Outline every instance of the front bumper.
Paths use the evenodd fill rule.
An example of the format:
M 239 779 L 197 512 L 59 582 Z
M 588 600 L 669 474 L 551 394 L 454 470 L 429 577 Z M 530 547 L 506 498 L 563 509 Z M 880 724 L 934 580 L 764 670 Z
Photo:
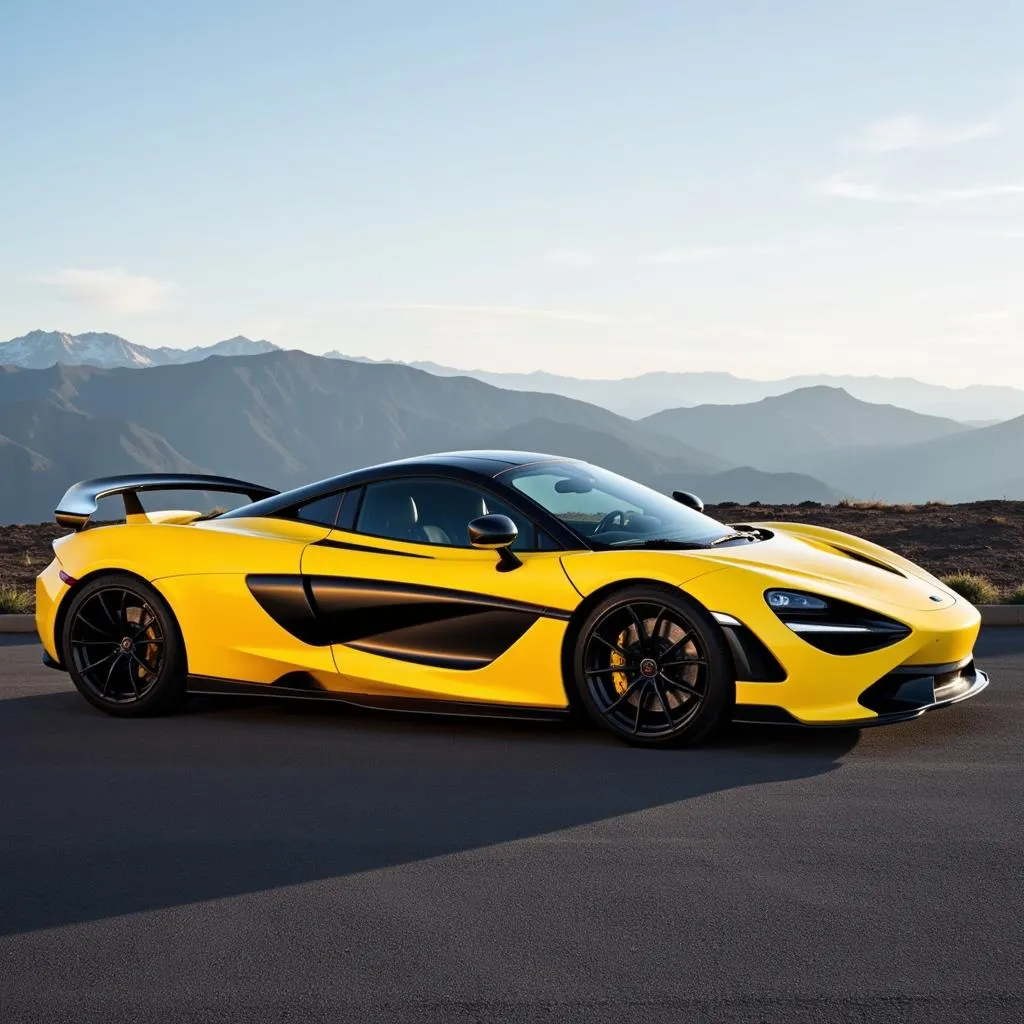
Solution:
M 933 704 L 941 706 L 950 698 L 981 691 L 972 684 L 964 687 L 964 693 L 931 693 L 897 707 L 864 703 L 861 699 L 886 677 L 904 671 L 919 676 L 931 675 L 938 666 L 963 666 L 970 662 L 980 627 L 980 613 L 966 602 L 955 598 L 949 606 L 932 610 L 905 608 L 876 601 L 871 609 L 910 628 L 910 634 L 894 643 L 862 654 L 834 654 L 816 647 L 794 631 L 769 608 L 762 595 L 768 585 L 791 585 L 778 573 L 768 575 L 724 569 L 688 582 L 687 592 L 706 607 L 726 612 L 754 635 L 770 653 L 780 671 L 764 672 L 764 666 L 736 664 L 736 719 L 823 725 L 874 724 L 877 719 L 888 721 L 913 717 Z M 808 583 L 793 581 L 793 589 L 808 589 Z M 832 597 L 823 584 L 810 588 Z
M 737 705 L 733 721 L 745 723 L 796 725 L 818 727 L 864 727 L 891 724 L 913 720 L 930 711 L 956 704 L 978 695 L 989 685 L 989 675 L 975 667 L 972 657 L 957 663 L 928 666 L 903 666 L 888 674 L 864 691 L 859 700 L 866 710 L 874 711 L 872 716 L 822 722 L 804 722 L 778 706 L 762 705 Z

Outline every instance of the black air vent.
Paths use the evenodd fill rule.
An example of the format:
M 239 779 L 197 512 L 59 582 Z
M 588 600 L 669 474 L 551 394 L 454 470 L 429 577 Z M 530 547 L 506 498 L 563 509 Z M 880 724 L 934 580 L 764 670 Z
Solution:
M 875 567 L 882 570 L 896 575 L 902 578 L 907 578 L 905 574 L 901 571 L 892 566 L 855 551 L 835 545 L 831 545 L 838 551 L 852 559 Z

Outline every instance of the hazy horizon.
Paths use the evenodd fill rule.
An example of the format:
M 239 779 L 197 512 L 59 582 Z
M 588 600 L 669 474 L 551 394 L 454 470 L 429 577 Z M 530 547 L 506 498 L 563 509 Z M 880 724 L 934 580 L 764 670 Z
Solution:
M 315 351 L 300 346 L 284 344 L 272 338 L 251 338 L 245 335 L 235 334 L 209 341 L 185 342 L 178 344 L 168 343 L 165 347 L 183 350 L 198 348 L 208 348 L 221 342 L 240 339 L 256 342 L 268 342 L 283 351 L 297 351 L 319 356 L 330 354 L 353 360 L 406 365 L 431 364 L 448 369 L 462 370 L 467 373 L 512 374 L 523 376 L 546 374 L 584 380 L 615 382 L 658 373 L 704 373 L 729 375 L 739 379 L 767 383 L 799 377 L 823 377 L 840 378 L 850 376 L 888 380 L 910 380 L 925 384 L 959 390 L 975 386 L 1002 387 L 1016 387 L 1003 381 L 969 381 L 950 384 L 930 379 L 926 373 L 893 375 L 867 372 L 850 374 L 807 371 L 773 376 L 763 376 L 724 369 L 688 370 L 662 370 L 656 369 L 601 376 L 596 374 L 574 373 L 562 373 L 538 367 L 503 370 L 484 365 L 471 365 L 456 366 L 429 358 L 398 359 L 386 356 L 372 356 L 362 352 L 333 348 Z M 149 348 L 160 348 L 111 331 L 89 330 L 78 334 L 112 334 L 130 343 Z M 0 338 L 0 343 L 21 338 L 41 329 L 45 333 L 73 334 L 58 328 L 34 328 L 11 338 Z
M 615 379 L 655 371 L 717 371 L 760 380 L 807 374 L 905 376 L 951 386 L 973 383 L 1024 385 L 1024 81 L 1019 62 L 1024 6 L 1004 0 L 949 4 L 865 2 L 853 8 L 639 3 L 616 9 L 576 1 L 495 9 L 463 2 L 430 9 L 406 1 L 384 9 L 328 3 L 136 4 L 117 0 L 92 13 L 67 0 L 44 5 L 14 0 L 0 14 L 0 117 L 6 146 L 0 186 L 6 201 L 0 243 L 0 338 L 56 323 L 70 334 L 105 329 L 147 346 L 190 347 L 241 334 L 287 347 L 490 370 Z

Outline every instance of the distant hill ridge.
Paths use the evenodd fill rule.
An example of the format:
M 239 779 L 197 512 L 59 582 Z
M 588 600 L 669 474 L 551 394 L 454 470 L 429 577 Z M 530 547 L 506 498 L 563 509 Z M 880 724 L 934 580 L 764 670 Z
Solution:
M 845 389 L 851 396 L 870 403 L 894 405 L 923 414 L 953 419 L 968 424 L 987 424 L 1024 415 L 1024 390 L 1007 386 L 975 385 L 954 388 L 902 377 L 815 374 L 768 380 L 753 380 L 718 371 L 679 372 L 655 371 L 621 379 L 593 379 L 564 376 L 540 371 L 517 373 L 456 369 L 428 361 L 409 364 L 436 374 L 470 376 L 503 388 L 557 393 L 602 406 L 625 416 L 639 419 L 667 409 L 709 404 L 730 405 L 750 403 L 809 387 L 822 386 Z M 328 353 L 341 358 L 341 353 Z
M 539 371 L 519 373 L 459 369 L 429 361 L 406 363 L 346 355 L 334 350 L 325 356 L 353 362 L 412 366 L 437 376 L 468 376 L 505 389 L 557 394 L 598 405 L 629 418 L 641 419 L 668 409 L 697 406 L 747 404 L 809 387 L 839 387 L 861 401 L 904 408 L 921 414 L 955 420 L 970 425 L 985 425 L 1024 415 L 1024 390 L 1006 386 L 976 385 L 954 388 L 903 377 L 840 375 L 805 375 L 765 381 L 742 378 L 727 372 L 682 372 L 658 371 L 621 379 L 576 378 Z M 108 333 L 69 334 L 57 331 L 36 331 L 0 344 L 0 363 L 40 369 L 57 364 L 144 368 L 198 361 L 211 355 L 240 356 L 279 350 L 273 343 L 238 336 L 209 346 L 149 348 Z
M 286 488 L 368 464 L 427 452 L 472 447 L 523 447 L 590 459 L 665 490 L 677 487 L 699 490 L 709 500 L 836 501 L 840 492 L 804 474 L 781 477 L 717 457 L 601 408 L 555 395 L 498 389 L 474 379 L 437 377 L 411 367 L 327 359 L 300 352 L 276 350 L 259 355 L 153 367 L 142 376 L 132 369 L 58 365 L 40 369 L 0 367 L 0 467 L 7 469 L 0 501 L 0 522 L 48 519 L 59 496 L 70 483 L 85 476 L 122 472 L 181 469 L 217 472 Z
M 550 393 L 497 388 L 471 377 L 435 375 L 404 364 L 327 358 L 273 348 L 264 353 L 150 367 L 144 375 L 133 369 L 59 364 L 40 369 L 0 366 L 0 521 L 46 519 L 59 496 L 72 480 L 91 475 L 148 470 L 210 471 L 245 477 L 283 488 L 375 462 L 433 451 L 470 447 L 506 447 L 548 451 L 599 463 L 665 491 L 681 487 L 699 492 L 707 501 L 833 501 L 844 495 L 893 501 L 963 500 L 1024 497 L 1024 476 L 1013 457 L 1024 445 L 1024 417 L 975 429 L 950 419 L 923 415 L 889 404 L 865 402 L 836 387 L 814 386 L 744 404 L 675 408 L 633 421 L 596 405 Z
M 740 405 L 706 405 L 662 411 L 640 421 L 649 428 L 670 437 L 687 439 L 687 443 L 732 462 L 747 461 L 765 470 L 790 471 L 799 468 L 803 458 L 815 454 L 819 468 L 827 464 L 828 453 L 858 447 L 916 443 L 968 432 L 973 428 L 950 419 L 923 415 L 894 405 L 863 402 L 842 388 L 818 385 Z

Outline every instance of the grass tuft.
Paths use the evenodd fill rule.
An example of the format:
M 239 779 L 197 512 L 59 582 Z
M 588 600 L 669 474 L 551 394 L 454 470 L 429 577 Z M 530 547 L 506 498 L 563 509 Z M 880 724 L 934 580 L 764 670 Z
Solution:
M 961 572 L 942 577 L 942 583 L 973 604 L 991 604 L 998 603 L 1000 599 L 1000 592 L 987 578 L 978 574 L 966 572 Z
M 878 510 L 889 509 L 899 511 L 913 511 L 915 507 L 911 504 L 895 504 L 877 499 L 867 500 L 856 500 L 848 498 L 842 498 L 837 505 L 840 507 L 861 510 Z
M 1012 591 L 1006 599 L 1006 603 L 1019 605 L 1024 604 L 1024 585 L 1021 585 Z
M 29 592 L 5 583 L 0 583 L 0 614 L 27 614 L 33 612 L 33 597 Z

